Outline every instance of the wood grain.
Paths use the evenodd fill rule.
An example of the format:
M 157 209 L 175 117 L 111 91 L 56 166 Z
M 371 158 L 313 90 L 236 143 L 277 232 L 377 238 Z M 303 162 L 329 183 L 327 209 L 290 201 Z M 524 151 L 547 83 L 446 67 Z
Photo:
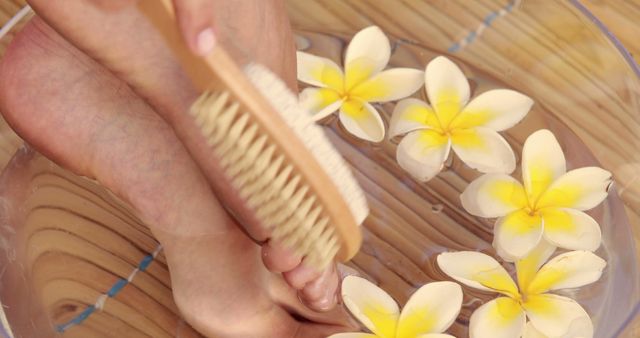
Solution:
M 147 227 L 137 219 L 131 209 L 108 193 L 96 183 L 72 174 L 58 167 L 43 157 L 28 151 L 23 151 L 9 164 L 10 181 L 4 181 L 0 189 L 3 202 L 23 206 L 10 209 L 3 217 L 13 228 L 12 232 L 2 228 L 0 234 L 12 254 L 0 257 L 5 272 L 2 276 L 0 293 L 5 305 L 13 310 L 6 314 L 17 337 L 41 336 L 53 331 L 52 326 L 63 324 L 75 317 L 105 293 L 119 280 L 126 279 L 144 257 L 154 251 L 158 244 Z M 103 310 L 95 312 L 79 326 L 70 327 L 64 335 L 81 336 L 86 330 L 93 331 L 92 336 L 117 336 L 117 332 L 130 336 L 174 337 L 179 333 L 186 337 L 200 337 L 197 333 L 182 321 L 171 295 L 171 284 L 166 261 L 161 253 L 145 270 L 141 272 L 115 296 L 107 299 Z

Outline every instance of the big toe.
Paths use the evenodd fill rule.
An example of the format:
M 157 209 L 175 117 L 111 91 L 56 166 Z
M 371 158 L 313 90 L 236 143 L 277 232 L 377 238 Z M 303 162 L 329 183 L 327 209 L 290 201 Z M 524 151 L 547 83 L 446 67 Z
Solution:
M 271 272 L 282 273 L 287 272 L 295 269 L 302 262 L 302 257 L 282 244 L 273 240 L 271 240 L 262 247 L 262 258 L 265 265 Z

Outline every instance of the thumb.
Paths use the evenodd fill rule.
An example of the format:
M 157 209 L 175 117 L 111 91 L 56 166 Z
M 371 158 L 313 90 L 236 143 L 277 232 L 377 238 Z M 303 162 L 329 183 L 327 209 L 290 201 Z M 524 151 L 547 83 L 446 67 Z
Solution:
M 202 56 L 208 54 L 212 50 L 216 43 L 216 38 L 213 27 L 214 7 L 213 1 L 209 0 L 173 0 L 178 25 L 189 48 L 195 53 Z

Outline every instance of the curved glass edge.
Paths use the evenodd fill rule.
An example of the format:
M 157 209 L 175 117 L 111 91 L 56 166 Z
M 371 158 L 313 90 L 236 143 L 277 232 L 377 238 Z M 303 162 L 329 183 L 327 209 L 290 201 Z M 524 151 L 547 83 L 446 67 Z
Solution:
M 604 23 L 600 20 L 588 9 L 578 0 L 570 0 L 569 2 L 573 5 L 603 32 L 619 51 L 632 69 L 638 78 L 640 80 L 640 66 L 632 56 L 628 49 L 626 49 L 622 43 L 607 27 Z
M 640 80 L 640 66 L 632 56 L 629 51 L 608 27 L 578 0 L 570 0 L 569 2 L 576 8 L 599 29 L 610 40 L 626 61 L 639 80 Z M 616 331 L 613 337 L 618 337 L 627 329 L 629 324 L 637 318 L 640 318 L 640 302 L 635 306 L 635 308 L 624 321 L 622 326 Z

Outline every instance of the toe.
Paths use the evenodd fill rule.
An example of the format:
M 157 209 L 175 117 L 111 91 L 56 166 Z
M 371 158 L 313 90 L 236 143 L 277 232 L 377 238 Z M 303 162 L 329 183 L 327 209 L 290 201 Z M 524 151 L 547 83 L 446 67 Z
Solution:
M 322 271 L 319 270 L 314 267 L 307 265 L 304 261 L 292 270 L 282 273 L 287 283 L 292 287 L 297 290 L 302 290 L 306 284 L 318 278 L 322 275 Z
M 265 265 L 271 272 L 280 273 L 290 271 L 296 268 L 301 263 L 302 257 L 298 255 L 280 243 L 274 241 L 270 241 L 262 247 L 262 258 Z
M 316 279 L 306 284 L 302 291 L 300 293 L 301 300 L 307 304 L 312 309 L 319 311 L 327 311 L 332 309 L 336 305 L 337 301 L 338 277 L 335 265 L 333 265 L 328 268 Z

